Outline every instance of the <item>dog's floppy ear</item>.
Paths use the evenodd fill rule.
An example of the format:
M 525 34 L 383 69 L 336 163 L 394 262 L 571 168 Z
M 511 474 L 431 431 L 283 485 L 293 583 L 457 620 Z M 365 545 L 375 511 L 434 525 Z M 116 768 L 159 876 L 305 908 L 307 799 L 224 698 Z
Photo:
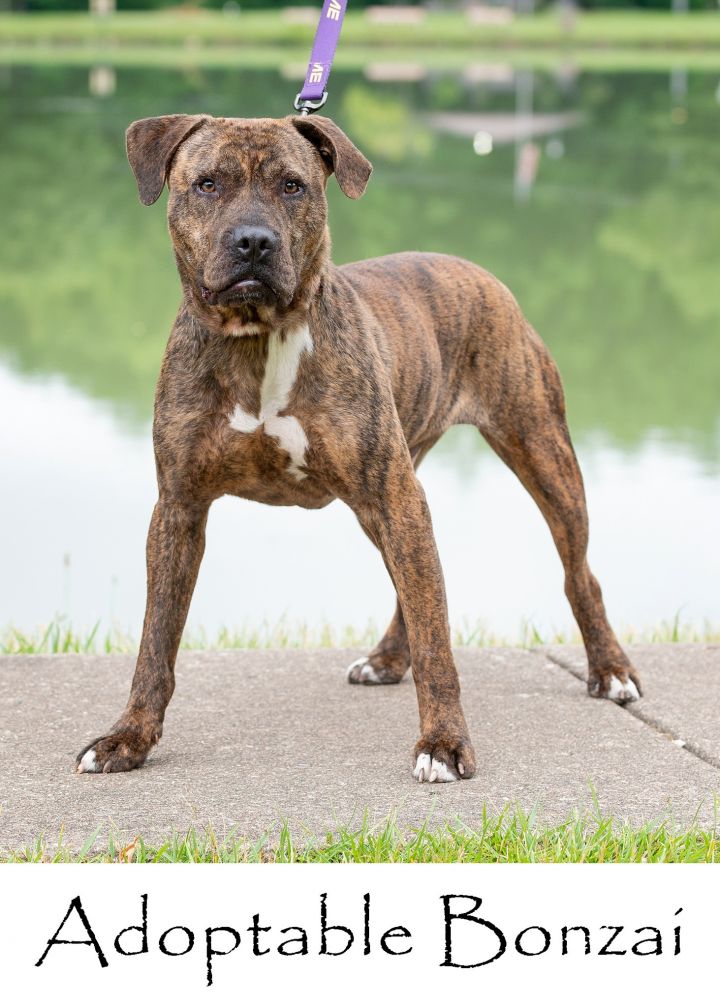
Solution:
M 356 199 L 363 195 L 372 170 L 372 165 L 333 121 L 323 116 L 293 116 L 292 121 L 299 132 L 317 148 L 331 172 L 334 171 L 339 184 L 344 193 L 351 198 Z
M 126 146 L 128 159 L 136 179 L 141 202 L 145 205 L 151 205 L 158 199 L 163 190 L 172 158 L 180 145 L 191 133 L 207 120 L 208 116 L 179 114 L 142 119 L 131 123 L 126 132 Z

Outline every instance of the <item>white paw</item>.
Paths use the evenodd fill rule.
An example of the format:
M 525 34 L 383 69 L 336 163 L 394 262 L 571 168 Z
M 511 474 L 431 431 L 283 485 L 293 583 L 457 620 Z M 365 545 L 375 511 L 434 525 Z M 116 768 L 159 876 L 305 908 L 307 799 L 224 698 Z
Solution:
M 421 783 L 425 782 L 436 783 L 455 782 L 458 778 L 455 774 L 443 761 L 432 759 L 429 753 L 422 752 L 418 755 L 415 767 L 413 771 L 413 775 L 416 780 Z
M 362 657 L 351 664 L 348 668 L 346 674 L 348 681 L 354 684 L 381 684 L 381 680 L 374 668 L 368 662 L 367 657 Z
M 632 680 L 628 679 L 627 683 L 622 683 L 614 674 L 611 678 L 610 688 L 607 695 L 607 698 L 621 704 L 635 701 L 639 699 L 639 693 L 637 688 Z
M 83 756 L 77 769 L 78 774 L 87 772 L 94 773 L 100 771 L 100 767 L 96 760 L 96 754 L 94 749 L 89 749 Z

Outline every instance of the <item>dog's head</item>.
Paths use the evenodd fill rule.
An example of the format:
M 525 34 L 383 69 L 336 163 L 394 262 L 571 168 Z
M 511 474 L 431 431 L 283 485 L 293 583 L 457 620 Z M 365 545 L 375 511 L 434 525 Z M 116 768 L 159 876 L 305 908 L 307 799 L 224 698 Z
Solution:
M 333 171 L 342 190 L 352 198 L 359 198 L 366 186 L 372 166 L 329 118 L 292 116 L 284 119 L 229 119 L 206 116 L 172 115 L 133 122 L 127 132 L 127 153 L 144 205 L 156 202 L 167 181 L 169 189 L 168 220 L 181 279 L 191 309 L 209 328 L 230 335 L 262 335 L 274 329 L 295 312 L 306 310 L 329 250 L 325 185 Z

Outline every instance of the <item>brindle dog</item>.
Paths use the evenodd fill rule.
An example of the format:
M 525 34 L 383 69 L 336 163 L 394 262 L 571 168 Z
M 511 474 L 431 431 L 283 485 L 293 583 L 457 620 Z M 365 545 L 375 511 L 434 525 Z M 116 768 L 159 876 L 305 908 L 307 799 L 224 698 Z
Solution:
M 337 498 L 347 503 L 381 553 L 397 592 L 397 609 L 386 634 L 374 650 L 347 671 L 351 684 L 393 684 L 412 666 L 420 713 L 420 738 L 414 750 L 414 777 L 422 783 L 472 777 L 476 768 L 451 648 L 444 584 L 426 500 L 414 471 L 429 449 L 453 424 L 474 424 L 535 499 L 549 525 L 564 566 L 566 592 L 587 648 L 590 694 L 624 703 L 639 697 L 640 681 L 609 625 L 598 584 L 587 565 L 588 524 L 583 483 L 566 425 L 563 391 L 554 361 L 505 286 L 477 265 L 447 255 L 407 253 L 337 267 L 331 264 L 325 186 L 333 171 L 342 190 L 353 199 L 363 195 L 372 166 L 333 122 L 321 116 L 248 120 L 176 115 L 133 122 L 127 133 L 127 152 L 143 204 L 152 204 L 169 183 L 168 221 L 184 295 L 162 366 L 155 403 L 154 438 L 159 492 L 147 543 L 148 599 L 139 657 L 127 707 L 112 729 L 86 746 L 77 759 L 78 772 L 120 772 L 140 766 L 161 736 L 165 711 L 173 692 L 176 655 L 202 556 L 208 507 L 221 495 L 230 494 L 272 504 L 320 508 Z

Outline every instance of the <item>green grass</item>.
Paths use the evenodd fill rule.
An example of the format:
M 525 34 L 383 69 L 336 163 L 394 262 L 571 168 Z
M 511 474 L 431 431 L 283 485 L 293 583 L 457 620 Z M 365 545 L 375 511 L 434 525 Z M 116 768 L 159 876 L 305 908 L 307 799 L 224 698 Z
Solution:
M 363 628 L 348 626 L 339 628 L 327 623 L 313 626 L 281 619 L 273 623 L 266 621 L 254 626 L 222 629 L 211 635 L 202 629 L 185 632 L 182 649 L 197 650 L 340 648 L 372 647 L 381 635 L 380 628 L 370 622 Z M 133 635 L 118 628 L 102 630 L 100 620 L 89 630 L 75 629 L 65 618 L 59 617 L 28 632 L 10 625 L 0 630 L 0 655 L 135 653 L 139 642 Z M 543 635 L 531 621 L 524 620 L 515 636 L 504 636 L 493 632 L 479 619 L 476 623 L 465 622 L 453 630 L 454 646 L 477 647 L 499 646 L 528 648 L 542 646 L 582 643 L 579 633 L 559 631 Z M 720 643 L 720 627 L 707 622 L 701 626 L 682 622 L 678 613 L 674 618 L 643 629 L 626 627 L 618 634 L 625 644 Z
M 720 863 L 720 834 L 717 827 L 676 830 L 668 820 L 635 827 L 598 814 L 574 814 L 558 825 L 539 824 L 536 813 L 508 809 L 496 817 L 483 812 L 480 822 L 472 828 L 459 822 L 431 828 L 427 823 L 418 829 L 402 829 L 394 815 L 373 828 L 366 817 L 360 828 L 339 828 L 321 838 L 297 835 L 285 824 L 272 840 L 270 832 L 254 841 L 230 833 L 220 838 L 211 828 L 170 835 L 163 843 L 147 843 L 140 837 L 122 841 L 111 836 L 98 843 L 99 832 L 89 837 L 78 851 L 67 845 L 61 836 L 56 844 L 40 839 L 25 849 L 0 854 L 0 863 L 429 863 Z
M 417 62 L 430 69 L 456 70 L 469 63 L 504 61 L 538 67 L 551 67 L 568 58 L 581 69 L 612 70 L 660 70 L 680 66 L 711 70 L 720 67 L 720 15 L 716 12 L 699 12 L 677 17 L 667 11 L 589 11 L 578 15 L 569 31 L 554 12 L 516 18 L 507 25 L 472 25 L 462 13 L 432 13 L 419 25 L 376 25 L 361 12 L 348 13 L 336 59 L 337 67 L 356 70 L 372 62 Z M 122 13 L 101 18 L 79 13 L 43 14 L 0 14 L 0 64 L 40 63 L 89 66 L 104 61 L 118 66 L 263 68 L 296 65 L 301 79 L 315 25 L 293 23 L 279 13 L 247 12 L 235 17 L 209 11 L 179 14 L 175 12 Z
M 345 19 L 341 46 L 430 48 L 450 46 L 463 48 L 529 46 L 580 46 L 689 47 L 706 48 L 720 45 L 720 17 L 714 12 L 697 12 L 681 17 L 662 11 L 625 11 L 586 12 L 577 16 L 570 31 L 564 27 L 562 19 L 552 12 L 516 18 L 506 25 L 474 25 L 462 14 L 432 13 L 417 25 L 374 25 L 362 12 L 350 12 Z M 0 42 L 124 45 L 128 44 L 200 47 L 208 44 L 238 47 L 272 46 L 307 47 L 315 25 L 297 24 L 277 13 L 247 12 L 235 17 L 213 12 L 179 13 L 175 12 L 123 13 L 101 18 L 80 14 L 0 15 Z
M 574 47 L 569 54 L 566 47 L 521 45 L 504 48 L 501 53 L 485 41 L 483 45 L 472 48 L 445 47 L 405 48 L 395 45 L 382 47 L 350 46 L 339 49 L 334 65 L 338 70 L 358 71 L 375 62 L 419 64 L 428 71 L 457 72 L 470 65 L 508 63 L 514 66 L 551 71 L 570 58 L 573 66 L 580 70 L 602 72 L 663 72 L 676 67 L 697 71 L 720 70 L 720 47 L 686 48 L 612 46 Z M 91 67 L 100 63 L 108 63 L 118 68 L 184 69 L 188 67 L 247 70 L 288 68 L 288 89 L 302 81 L 310 43 L 300 48 L 269 46 L 241 47 L 206 45 L 191 48 L 173 45 L 153 46 L 127 43 L 111 46 L 89 42 L 49 42 L 44 38 L 33 44 L 26 40 L 7 44 L 0 24 L 0 65 L 39 65 Z

